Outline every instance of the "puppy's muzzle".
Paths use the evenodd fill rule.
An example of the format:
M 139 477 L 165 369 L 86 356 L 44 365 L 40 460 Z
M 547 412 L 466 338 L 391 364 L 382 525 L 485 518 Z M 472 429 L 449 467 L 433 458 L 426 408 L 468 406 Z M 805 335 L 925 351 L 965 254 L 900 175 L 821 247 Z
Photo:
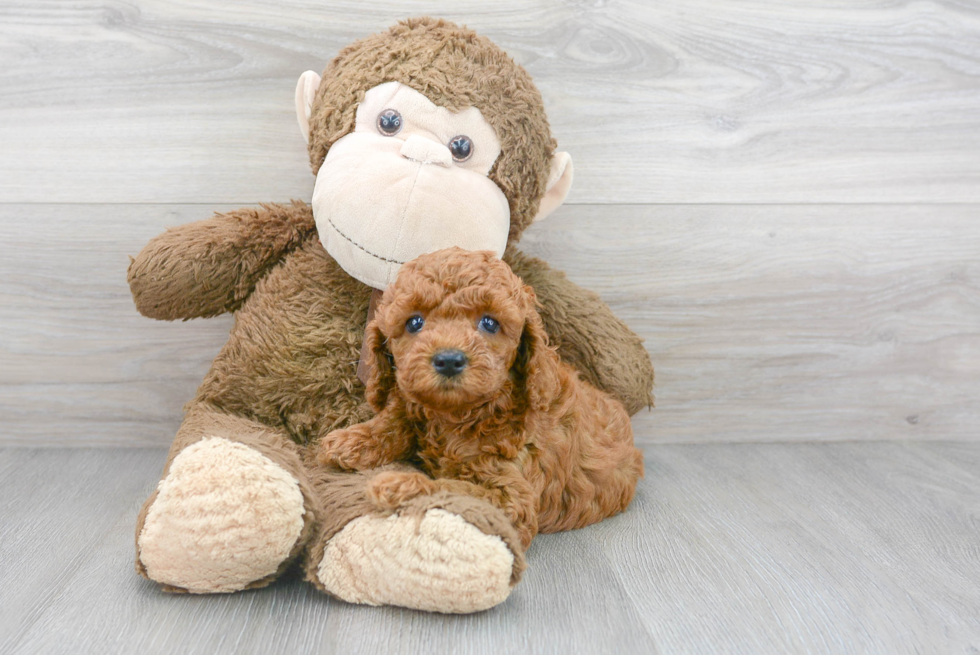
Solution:
M 456 376 L 463 372 L 468 364 L 468 357 L 460 350 L 453 349 L 451 350 L 441 350 L 434 354 L 431 361 L 434 369 L 439 375 L 447 378 L 451 378 Z

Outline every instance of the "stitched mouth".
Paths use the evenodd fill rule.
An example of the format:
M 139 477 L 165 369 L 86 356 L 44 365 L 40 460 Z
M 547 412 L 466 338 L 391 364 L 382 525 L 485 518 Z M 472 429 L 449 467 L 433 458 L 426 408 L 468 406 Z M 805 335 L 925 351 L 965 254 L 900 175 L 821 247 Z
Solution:
M 335 232 L 351 244 L 366 254 L 374 258 L 387 263 L 392 263 L 402 265 L 407 262 L 384 257 L 374 253 L 355 241 L 338 228 L 328 215 L 326 219 Z

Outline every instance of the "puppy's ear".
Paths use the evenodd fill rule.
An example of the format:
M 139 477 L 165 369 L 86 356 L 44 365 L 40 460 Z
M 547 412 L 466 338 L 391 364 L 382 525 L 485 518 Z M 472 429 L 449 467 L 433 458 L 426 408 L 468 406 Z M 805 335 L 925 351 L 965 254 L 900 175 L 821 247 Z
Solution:
M 375 411 L 379 412 L 385 407 L 389 395 L 395 386 L 396 382 L 392 356 L 385 343 L 386 338 L 379 327 L 377 317 L 368 323 L 366 330 L 365 342 L 370 355 L 367 359 L 368 377 L 366 384 L 366 399 Z
M 560 392 L 559 357 L 550 345 L 540 317 L 532 307 L 528 312 L 512 370 L 518 395 L 526 398 L 530 409 L 545 410 Z

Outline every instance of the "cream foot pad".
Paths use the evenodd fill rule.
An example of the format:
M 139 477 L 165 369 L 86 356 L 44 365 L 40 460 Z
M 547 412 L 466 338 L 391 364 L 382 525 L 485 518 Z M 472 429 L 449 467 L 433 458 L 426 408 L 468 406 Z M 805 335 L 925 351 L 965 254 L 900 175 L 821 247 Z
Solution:
M 441 509 L 429 509 L 422 518 L 394 515 L 386 517 L 366 516 L 353 520 L 327 544 L 318 572 L 319 580 L 331 593 L 349 602 L 373 605 L 393 605 L 428 611 L 448 613 L 470 613 L 490 608 L 504 601 L 510 593 L 514 555 L 499 536 L 485 534 L 459 516 Z
M 304 507 L 302 494 L 296 479 L 264 455 L 242 444 L 213 436 L 193 444 L 184 450 L 173 460 L 169 473 L 159 484 L 157 497 L 150 508 L 138 539 L 139 557 L 151 579 L 196 593 L 225 592 L 243 589 L 249 583 L 273 574 L 289 555 L 303 528 Z

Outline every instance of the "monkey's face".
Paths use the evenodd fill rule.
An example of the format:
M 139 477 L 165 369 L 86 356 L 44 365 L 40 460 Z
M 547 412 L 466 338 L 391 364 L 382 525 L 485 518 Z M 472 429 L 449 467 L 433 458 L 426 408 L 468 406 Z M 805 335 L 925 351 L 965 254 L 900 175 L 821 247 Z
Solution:
M 334 142 L 317 174 L 312 204 L 320 239 L 330 254 L 350 275 L 371 286 L 384 290 L 394 279 L 402 264 L 423 254 L 454 246 L 469 250 L 490 250 L 499 257 L 504 253 L 511 221 L 507 197 L 487 176 L 500 153 L 500 143 L 493 129 L 475 106 L 458 113 L 437 106 L 422 94 L 398 82 L 386 82 L 367 91 L 357 110 L 355 130 Z

